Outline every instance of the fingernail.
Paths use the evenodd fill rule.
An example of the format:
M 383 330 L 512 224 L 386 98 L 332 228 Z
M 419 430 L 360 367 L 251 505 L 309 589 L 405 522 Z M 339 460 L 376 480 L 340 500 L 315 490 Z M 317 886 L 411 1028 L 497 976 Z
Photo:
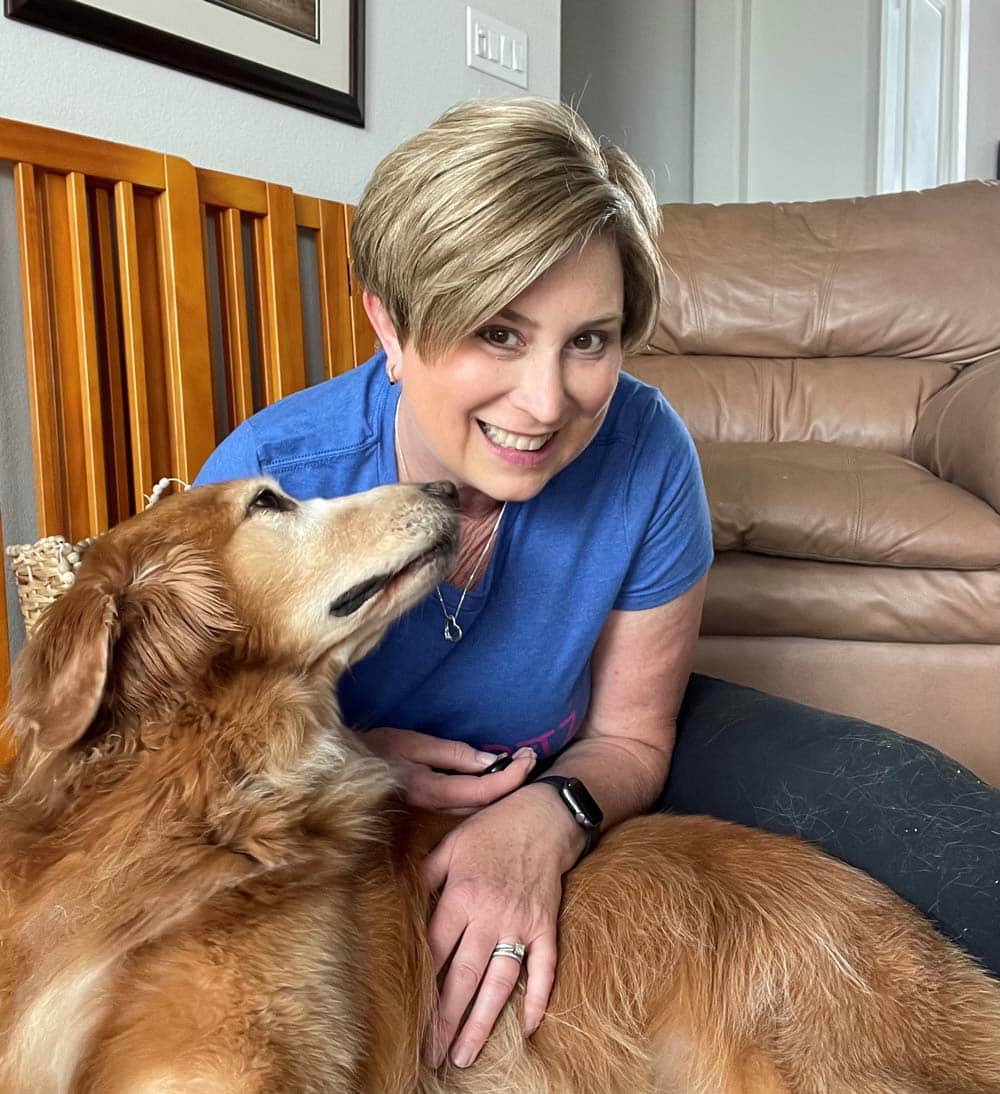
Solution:
M 474 1054 L 471 1048 L 467 1046 L 460 1046 L 455 1052 L 452 1057 L 452 1061 L 454 1065 L 460 1068 L 466 1068 L 473 1062 Z
M 477 761 L 483 765 L 488 766 L 503 757 L 507 755 L 507 753 L 494 754 L 492 753 L 479 751 L 476 756 Z
M 537 756 L 534 750 L 529 747 L 524 747 L 516 751 L 514 755 L 514 759 L 525 759 L 530 758 L 533 763 L 537 760 Z

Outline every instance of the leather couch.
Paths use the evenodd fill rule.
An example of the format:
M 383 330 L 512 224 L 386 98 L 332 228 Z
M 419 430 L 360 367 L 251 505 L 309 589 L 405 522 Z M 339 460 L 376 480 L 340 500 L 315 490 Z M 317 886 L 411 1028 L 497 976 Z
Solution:
M 717 556 L 710 577 L 696 670 L 888 726 L 937 746 L 989 781 L 1000 784 L 1000 184 L 966 182 L 926 191 L 814 203 L 664 206 L 661 246 L 667 276 L 658 329 L 647 353 L 629 362 L 629 370 L 659 387 L 685 420 L 699 448 L 711 508 Z

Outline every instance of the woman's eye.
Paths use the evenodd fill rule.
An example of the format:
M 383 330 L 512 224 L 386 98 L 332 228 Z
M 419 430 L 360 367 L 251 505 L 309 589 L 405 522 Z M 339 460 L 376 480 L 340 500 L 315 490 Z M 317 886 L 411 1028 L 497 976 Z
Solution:
M 597 332 L 586 332 L 576 336 L 572 341 L 573 346 L 576 350 L 587 353 L 597 353 L 602 351 L 606 346 L 609 338 L 605 335 Z
M 498 327 L 486 327 L 480 333 L 480 337 L 490 345 L 498 348 L 507 349 L 517 348 L 517 337 L 515 333 L 509 329 Z

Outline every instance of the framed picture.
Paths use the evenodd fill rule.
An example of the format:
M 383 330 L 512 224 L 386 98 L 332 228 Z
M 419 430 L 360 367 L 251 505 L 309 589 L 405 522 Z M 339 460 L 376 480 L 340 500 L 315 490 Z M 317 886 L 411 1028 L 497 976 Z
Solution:
M 5 0 L 5 15 L 191 73 L 358 126 L 364 126 L 364 0 L 172 0 L 168 3 L 135 0 Z

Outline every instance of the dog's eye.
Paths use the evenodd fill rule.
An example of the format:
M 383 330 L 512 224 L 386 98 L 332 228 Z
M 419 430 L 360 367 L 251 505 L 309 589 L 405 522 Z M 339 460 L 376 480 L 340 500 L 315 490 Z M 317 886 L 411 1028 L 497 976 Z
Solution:
M 294 508 L 294 502 L 290 499 L 277 493 L 272 488 L 263 488 L 253 497 L 248 506 L 248 514 L 258 510 L 268 510 L 280 512 L 288 512 Z

